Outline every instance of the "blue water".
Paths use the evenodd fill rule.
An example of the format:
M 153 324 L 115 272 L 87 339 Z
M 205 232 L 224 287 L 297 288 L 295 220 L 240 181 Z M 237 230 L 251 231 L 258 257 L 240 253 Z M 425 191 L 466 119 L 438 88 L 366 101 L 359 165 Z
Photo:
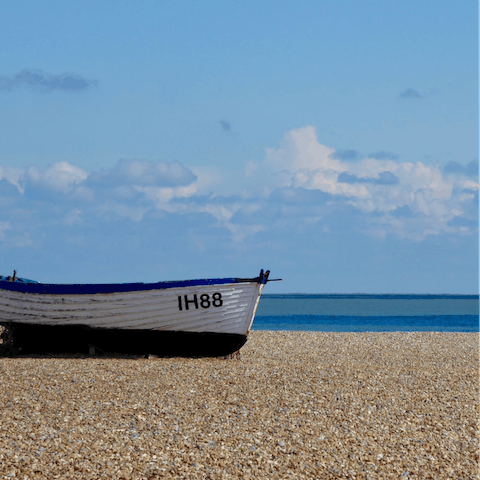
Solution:
M 253 330 L 281 330 L 347 332 L 415 331 L 466 332 L 479 332 L 479 295 L 375 295 L 357 294 L 353 295 L 269 294 L 262 296 L 253 325 Z

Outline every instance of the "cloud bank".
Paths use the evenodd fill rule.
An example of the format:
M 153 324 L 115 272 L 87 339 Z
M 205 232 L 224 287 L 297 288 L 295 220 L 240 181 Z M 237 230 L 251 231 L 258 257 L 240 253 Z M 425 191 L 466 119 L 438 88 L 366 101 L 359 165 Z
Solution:
M 477 233 L 478 161 L 464 166 L 453 161 L 442 168 L 420 162 L 410 163 L 388 159 L 392 156 L 383 153 L 354 162 L 340 160 L 334 149 L 321 144 L 313 127 L 305 127 L 287 133 L 278 148 L 267 149 L 264 160 L 246 164 L 244 187 L 228 196 L 215 195 L 215 184 L 208 183 L 208 173 L 200 178 L 189 168 L 180 164 L 142 160 L 120 160 L 112 168 L 90 172 L 64 161 L 55 163 L 44 169 L 32 166 L 22 170 L 0 167 L 0 196 L 3 201 L 23 209 L 41 224 L 53 207 L 57 213 L 56 221 L 62 223 L 65 218 L 98 222 L 108 213 L 112 217 L 127 217 L 139 223 L 147 212 L 168 212 L 180 218 L 186 214 L 199 213 L 209 216 L 217 227 L 225 228 L 237 242 L 259 231 L 274 230 L 279 223 L 288 223 L 292 217 L 294 222 L 317 223 L 330 231 L 341 221 L 354 224 L 366 235 L 384 238 L 391 235 L 407 240 L 422 241 L 426 236 L 446 233 L 472 235 Z M 4 209 L 0 219 L 4 225 L 16 225 L 13 216 Z
M 182 247 L 181 256 L 213 256 L 222 250 L 228 259 L 235 252 L 257 251 L 265 256 L 274 251 L 280 256 L 298 249 L 307 239 L 312 245 L 345 244 L 344 248 L 355 248 L 347 240 L 353 238 L 371 248 L 388 240 L 396 245 L 419 245 L 432 238 L 472 238 L 475 245 L 478 237 L 478 162 L 462 165 L 455 162 L 440 166 L 397 161 L 392 154 L 381 152 L 356 161 L 342 159 L 334 149 L 321 143 L 313 126 L 289 131 L 277 147 L 266 149 L 264 158 L 256 162 L 246 162 L 243 176 L 236 174 L 236 182 L 225 189 L 225 180 L 213 167 L 191 168 L 177 163 L 122 159 L 110 168 L 91 172 L 65 161 L 42 168 L 33 165 L 22 169 L 0 167 L 0 248 L 41 249 L 50 244 L 70 245 L 77 252 L 111 252 L 129 249 L 153 256 Z M 309 255 L 322 256 L 321 249 Z M 190 270 L 197 260 L 190 259 Z
M 319 143 L 314 127 L 307 127 L 287 133 L 280 148 L 267 150 L 263 165 L 269 167 L 261 173 L 262 178 L 269 177 L 267 198 L 280 188 L 289 188 L 291 199 L 303 189 L 321 192 L 328 196 L 329 210 L 318 205 L 318 214 L 327 226 L 332 217 L 327 211 L 344 212 L 346 223 L 353 214 L 360 223 L 365 234 L 383 237 L 394 235 L 406 239 L 421 241 L 428 235 L 438 235 L 442 233 L 473 234 L 476 230 L 478 195 L 478 163 L 461 168 L 456 164 L 448 164 L 443 170 L 439 167 L 418 162 L 412 163 L 368 157 L 353 163 L 339 160 L 334 150 Z M 469 221 L 472 228 L 456 226 L 460 217 Z M 261 164 L 256 167 L 260 172 Z M 469 176 L 476 173 L 476 177 Z
M 27 89 L 43 93 L 47 93 L 55 91 L 60 91 L 75 92 L 84 91 L 98 84 L 98 80 L 88 79 L 78 74 L 73 73 L 53 74 L 49 74 L 40 70 L 33 70 L 25 69 L 11 76 L 0 75 L 0 91 L 10 91 L 20 89 Z

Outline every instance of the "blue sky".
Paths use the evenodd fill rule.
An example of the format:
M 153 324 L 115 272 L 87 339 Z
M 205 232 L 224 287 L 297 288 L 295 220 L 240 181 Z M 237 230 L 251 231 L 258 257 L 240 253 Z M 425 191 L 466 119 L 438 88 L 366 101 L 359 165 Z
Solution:
M 285 281 L 269 285 L 269 292 L 470 293 L 478 291 L 478 15 L 476 3 L 447 1 L 227 2 L 55 2 L 18 2 L 4 6 L 0 23 L 0 152 L 0 266 L 4 275 L 17 268 L 20 276 L 53 282 L 117 282 L 256 275 L 264 267 Z

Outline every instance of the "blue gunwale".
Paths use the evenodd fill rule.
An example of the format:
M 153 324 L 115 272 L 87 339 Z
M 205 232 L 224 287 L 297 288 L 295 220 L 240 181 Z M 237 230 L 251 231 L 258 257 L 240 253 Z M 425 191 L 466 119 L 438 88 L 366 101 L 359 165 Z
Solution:
M 60 295 L 93 294 L 103 294 L 133 292 L 137 291 L 160 290 L 175 288 L 189 287 L 211 285 L 213 286 L 218 285 L 242 283 L 261 283 L 265 284 L 268 280 L 268 275 L 264 275 L 262 271 L 259 277 L 251 278 L 232 278 L 210 279 L 202 279 L 179 281 L 169 281 L 153 283 L 136 283 L 114 284 L 55 284 L 33 283 L 23 283 L 21 279 L 17 279 L 21 281 L 6 281 L 5 277 L 0 279 L 0 289 L 24 293 Z

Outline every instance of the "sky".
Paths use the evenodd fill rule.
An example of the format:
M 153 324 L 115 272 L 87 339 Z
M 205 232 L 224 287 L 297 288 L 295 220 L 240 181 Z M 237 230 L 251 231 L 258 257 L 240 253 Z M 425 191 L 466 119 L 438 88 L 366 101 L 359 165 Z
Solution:
M 266 293 L 478 293 L 478 4 L 440 0 L 389 2 L 375 0 L 226 2 L 208 0 L 184 2 L 163 1 L 37 2 L 21 0 L 4 5 L 0 19 L 0 190 L 0 274 L 7 275 L 16 269 L 20 277 L 55 283 L 150 282 L 179 279 L 256 276 L 262 267 L 283 281 L 268 284 Z

